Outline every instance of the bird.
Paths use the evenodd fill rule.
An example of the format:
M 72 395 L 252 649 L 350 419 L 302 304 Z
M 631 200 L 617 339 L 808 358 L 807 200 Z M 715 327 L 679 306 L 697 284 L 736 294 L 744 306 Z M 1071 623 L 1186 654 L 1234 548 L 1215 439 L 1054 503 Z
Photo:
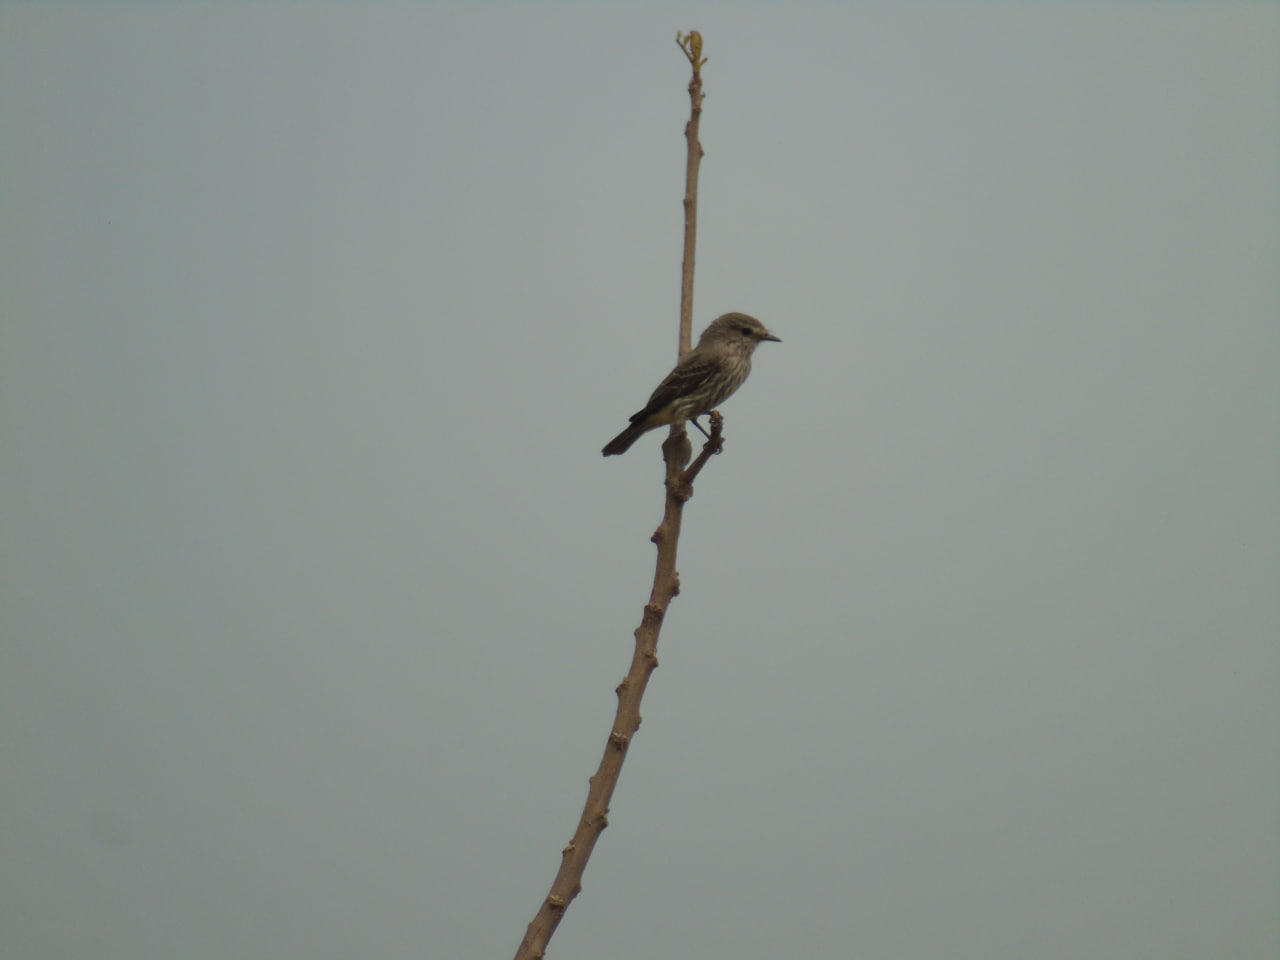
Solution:
M 693 420 L 697 427 L 696 417 L 710 412 L 738 389 L 750 373 L 752 352 L 763 341 L 782 342 L 757 319 L 744 313 L 731 312 L 718 317 L 701 334 L 697 346 L 684 356 L 654 391 L 645 407 L 630 417 L 631 424 L 601 450 L 603 456 L 619 455 L 627 451 L 641 435 L 658 427 Z

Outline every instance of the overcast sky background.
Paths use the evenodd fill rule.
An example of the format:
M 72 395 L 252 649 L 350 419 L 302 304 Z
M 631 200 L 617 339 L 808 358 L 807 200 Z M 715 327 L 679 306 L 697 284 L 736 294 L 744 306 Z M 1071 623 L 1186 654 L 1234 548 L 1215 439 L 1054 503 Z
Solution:
M 666 957 L 1053 958 L 1273 958 L 1280 953 L 1280 500 L 1280 9 L 1271 4 L 900 4 L 840 8 L 239 4 L 4 4 L 0 19 L 0 956 L 14 959 L 509 957 L 550 884 L 603 747 L 650 581 L 662 497 L 659 434 L 609 461 L 598 454 L 676 359 L 687 71 L 676 29 L 702 30 L 707 63 L 695 325 L 739 309 L 758 316 L 785 341 L 760 348 L 750 383 L 725 406 L 727 447 L 699 478 L 680 548 L 681 583 L 607 830 L 549 954 L 559 960 Z

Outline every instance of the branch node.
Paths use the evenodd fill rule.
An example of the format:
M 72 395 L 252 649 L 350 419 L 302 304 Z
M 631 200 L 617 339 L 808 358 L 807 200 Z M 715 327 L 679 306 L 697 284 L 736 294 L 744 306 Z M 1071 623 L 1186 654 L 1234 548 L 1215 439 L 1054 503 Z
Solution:
M 682 424 L 674 427 L 671 434 L 662 446 L 664 461 L 669 464 L 674 463 L 681 467 L 688 463 L 691 455 L 691 446 Z
M 611 733 L 609 740 L 611 746 L 620 751 L 625 751 L 629 743 L 630 738 L 626 735 L 615 731 Z

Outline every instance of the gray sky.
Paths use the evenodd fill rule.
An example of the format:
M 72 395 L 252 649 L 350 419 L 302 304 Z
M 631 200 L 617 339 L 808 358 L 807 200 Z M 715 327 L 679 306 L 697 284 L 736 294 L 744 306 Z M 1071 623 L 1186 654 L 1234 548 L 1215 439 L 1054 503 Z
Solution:
M 650 580 L 662 492 L 657 434 L 616 460 L 598 454 L 675 360 L 687 67 L 673 34 L 695 26 L 707 37 L 696 327 L 729 309 L 755 313 L 786 341 L 760 349 L 751 382 L 725 406 L 727 442 L 687 509 L 677 597 L 611 820 L 550 955 L 578 958 L 1274 958 L 1280 950 L 1277 360 L 1280 350 L 1280 8 L 1267 4 L 907 4 L 808 8 L 434 7 L 250 4 L 7 4 L 0 9 L 0 663 L 0 956 L 15 959 L 509 957 L 550 882 L 602 748 Z

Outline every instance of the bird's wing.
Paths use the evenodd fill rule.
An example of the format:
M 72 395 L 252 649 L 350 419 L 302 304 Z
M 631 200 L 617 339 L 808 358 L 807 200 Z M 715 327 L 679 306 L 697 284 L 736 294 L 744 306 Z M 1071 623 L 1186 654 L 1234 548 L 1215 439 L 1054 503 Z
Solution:
M 695 351 L 687 355 L 658 386 L 651 396 L 645 408 L 633 415 L 630 419 L 633 423 L 640 422 L 665 407 L 673 401 L 697 390 L 719 367 L 719 359 L 699 354 Z

